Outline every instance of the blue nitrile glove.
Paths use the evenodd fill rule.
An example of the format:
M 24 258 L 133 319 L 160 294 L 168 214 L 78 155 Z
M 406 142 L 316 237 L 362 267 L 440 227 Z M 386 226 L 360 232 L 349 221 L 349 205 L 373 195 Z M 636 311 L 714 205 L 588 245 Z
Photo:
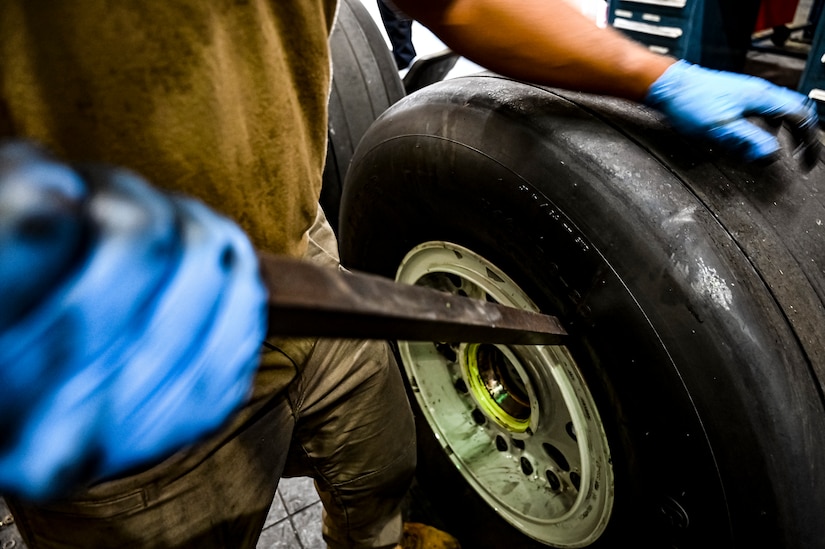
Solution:
M 248 395 L 265 329 L 265 296 L 254 251 L 241 229 L 193 200 L 163 195 L 127 171 L 101 167 L 83 170 L 83 178 L 33 148 L 18 144 L 0 148 L 0 252 L 2 303 L 19 303 L 0 326 L 0 412 L 6 423 L 0 437 L 0 491 L 37 499 L 62 495 L 81 484 L 118 473 L 164 457 L 218 428 Z M 37 299 L 16 289 L 37 286 Z M 69 236 L 37 228 L 42 227 L 68 229 Z
M 685 134 L 708 139 L 726 150 L 740 154 L 747 161 L 769 161 L 775 158 L 780 148 L 776 137 L 745 119 L 750 116 L 760 116 L 772 121 L 780 121 L 785 123 L 802 151 L 802 161 L 808 169 L 819 160 L 820 145 L 817 135 L 818 118 L 815 103 L 805 96 L 756 77 L 707 69 L 681 60 L 668 68 L 650 88 L 644 100 L 649 105 L 663 112 L 674 127 Z
M 44 158 L 39 162 L 30 162 L 35 150 L 28 144 L 10 144 L 0 149 L 0 172 L 3 178 L 0 184 L 0 295 L 3 299 L 0 308 L 0 332 L 38 301 L 66 270 L 68 265 L 80 251 L 82 226 L 80 212 L 81 205 L 86 193 L 85 185 L 75 172 L 64 166 Z

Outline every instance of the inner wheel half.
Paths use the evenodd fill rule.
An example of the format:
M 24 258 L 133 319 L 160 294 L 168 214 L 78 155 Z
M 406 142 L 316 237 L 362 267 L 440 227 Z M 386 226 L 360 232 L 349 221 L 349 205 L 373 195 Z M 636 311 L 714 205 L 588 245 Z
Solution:
M 609 447 L 597 408 L 573 357 L 564 346 L 512 346 L 450 342 L 399 342 L 399 351 L 406 376 L 430 428 L 462 476 L 497 513 L 528 536 L 555 547 L 580 547 L 589 545 L 603 533 L 612 511 L 614 480 Z M 426 242 L 409 251 L 395 276 L 398 281 L 436 288 L 449 293 L 535 311 L 537 307 L 509 276 L 483 257 L 462 246 L 446 242 Z

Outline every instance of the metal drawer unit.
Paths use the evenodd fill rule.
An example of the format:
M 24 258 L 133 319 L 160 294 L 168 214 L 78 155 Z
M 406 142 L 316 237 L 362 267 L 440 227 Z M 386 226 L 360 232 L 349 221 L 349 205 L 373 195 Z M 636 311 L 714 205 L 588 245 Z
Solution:
M 805 68 L 800 81 L 799 91 L 811 97 L 817 101 L 819 113 L 825 118 L 825 15 L 820 14 L 813 40 L 812 47 L 806 63 Z
M 652 51 L 686 59 L 693 62 L 699 62 L 701 57 L 703 4 L 700 0 L 614 0 L 609 3 L 608 21 L 610 25 L 620 30 L 635 40 L 647 45 Z
M 751 1 L 742 6 L 732 4 L 730 0 L 609 0 L 608 22 L 634 39 L 649 46 L 652 50 L 677 57 L 715 69 L 739 71 L 743 68 L 747 49 L 750 45 L 750 37 L 758 14 L 759 2 Z

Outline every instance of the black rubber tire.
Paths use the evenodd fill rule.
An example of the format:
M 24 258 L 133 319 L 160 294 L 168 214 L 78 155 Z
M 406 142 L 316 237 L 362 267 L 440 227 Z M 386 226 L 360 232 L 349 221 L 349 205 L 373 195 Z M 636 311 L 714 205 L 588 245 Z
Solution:
M 456 64 L 461 57 L 448 49 L 428 55 L 421 56 L 412 64 L 403 79 L 403 84 L 406 94 L 410 94 L 430 84 L 441 81 L 446 77 Z
M 825 237 L 825 210 L 817 184 L 825 180 L 822 165 L 803 175 L 790 157 L 763 169 L 742 167 L 674 134 L 644 108 L 615 100 L 545 89 L 487 75 L 439 82 L 395 104 L 372 126 L 353 157 L 342 202 L 341 251 L 344 265 L 393 277 L 405 253 L 423 241 L 448 241 L 467 247 L 504 269 L 544 311 L 558 316 L 570 334 L 570 348 L 593 394 L 610 443 L 615 475 L 615 506 L 606 531 L 593 547 L 795 548 L 825 546 L 825 428 L 821 384 L 825 367 Z M 418 481 L 446 526 L 467 547 L 541 547 L 501 520 L 464 482 L 421 420 Z
M 360 0 L 345 0 L 340 3 L 330 40 L 333 74 L 329 103 L 328 144 L 320 202 L 331 224 L 337 231 L 339 203 L 346 171 L 356 146 L 371 123 L 388 107 L 404 96 L 405 92 L 390 51 L 374 20 Z

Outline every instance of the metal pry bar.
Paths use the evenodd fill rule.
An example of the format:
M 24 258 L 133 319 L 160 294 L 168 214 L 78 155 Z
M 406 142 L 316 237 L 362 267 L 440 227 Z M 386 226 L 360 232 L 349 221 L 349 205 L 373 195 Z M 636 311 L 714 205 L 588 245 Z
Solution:
M 269 335 L 402 340 L 535 345 L 561 343 L 566 333 L 555 317 L 479 300 L 453 295 L 429 288 L 398 283 L 376 275 L 329 269 L 305 261 L 261 253 L 260 260 L 262 278 L 269 291 Z

